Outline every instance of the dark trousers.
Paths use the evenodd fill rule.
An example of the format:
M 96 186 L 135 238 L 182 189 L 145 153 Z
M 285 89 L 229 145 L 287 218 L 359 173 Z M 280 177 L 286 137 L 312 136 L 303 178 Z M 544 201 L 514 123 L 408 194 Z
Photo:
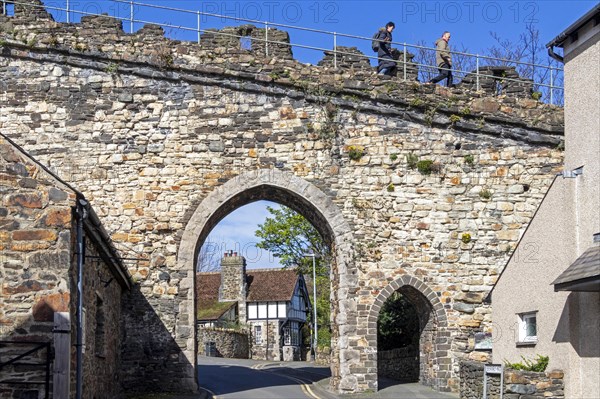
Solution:
M 380 57 L 378 68 L 378 74 L 381 74 L 393 76 L 396 68 L 396 63 L 391 56 L 386 54 L 381 56 Z
M 447 63 L 445 63 L 440 66 L 438 75 L 430 80 L 431 83 L 436 83 L 444 79 L 447 79 L 447 85 L 448 87 L 452 87 L 453 83 L 452 71 L 450 70 L 451 66 Z

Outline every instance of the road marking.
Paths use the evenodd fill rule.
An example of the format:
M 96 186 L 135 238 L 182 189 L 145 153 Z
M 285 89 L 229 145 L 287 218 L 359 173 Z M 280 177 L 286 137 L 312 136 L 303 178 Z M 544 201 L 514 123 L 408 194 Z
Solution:
M 249 367 L 254 370 L 261 371 L 267 373 L 275 374 L 281 377 L 290 379 L 300 384 L 300 387 L 303 393 L 310 398 L 315 399 L 322 399 L 314 393 L 310 387 L 310 386 L 300 379 L 284 374 L 264 370 L 266 367 L 271 365 L 270 363 L 255 364 Z M 212 392 L 214 399 L 218 399 Z M 278 363 L 277 366 L 281 366 L 281 363 Z
M 203 390 L 206 391 L 212 395 L 212 399 L 219 399 L 217 395 L 212 391 L 210 389 L 203 387 L 199 387 Z
M 315 399 L 322 399 L 314 393 L 311 389 L 310 386 L 305 383 L 301 380 L 297 378 L 286 375 L 285 374 L 273 373 L 274 374 L 278 375 L 285 378 L 288 378 L 297 382 L 300 383 L 300 387 L 303 392 L 304 393 L 309 397 Z

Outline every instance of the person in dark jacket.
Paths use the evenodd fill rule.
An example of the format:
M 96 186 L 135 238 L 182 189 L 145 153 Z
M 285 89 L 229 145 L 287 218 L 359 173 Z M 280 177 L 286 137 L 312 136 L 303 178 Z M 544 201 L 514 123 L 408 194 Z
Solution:
M 380 42 L 378 52 L 378 74 L 383 75 L 391 75 L 396 67 L 396 63 L 393 58 L 391 45 L 392 39 L 392 33 L 395 28 L 394 22 L 388 22 L 385 27 L 380 29 L 379 34 L 377 37 Z
M 430 80 L 429 83 L 436 83 L 444 79 L 447 79 L 447 87 L 454 87 L 453 82 L 453 78 L 451 69 L 452 65 L 452 61 L 450 49 L 448 43 L 451 37 L 450 32 L 446 31 L 435 43 L 436 47 L 436 63 L 438 67 L 439 73 L 438 75 Z

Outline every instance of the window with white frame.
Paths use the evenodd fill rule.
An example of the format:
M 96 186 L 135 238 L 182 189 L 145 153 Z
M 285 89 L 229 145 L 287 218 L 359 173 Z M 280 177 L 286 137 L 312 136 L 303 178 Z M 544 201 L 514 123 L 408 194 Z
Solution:
M 255 343 L 258 344 L 262 344 L 262 327 L 263 326 L 259 325 L 254 326 Z
M 278 317 L 281 318 L 285 318 L 287 314 L 287 309 L 286 302 L 278 302 Z
M 289 327 L 285 327 L 283 331 L 284 335 L 284 345 L 290 345 L 292 344 L 291 331 Z
M 269 302 L 268 305 L 268 318 L 273 319 L 277 318 L 277 303 L 275 302 Z
M 268 317 L 267 310 L 267 303 L 258 303 L 258 318 L 261 319 L 265 319 Z
M 258 317 L 258 307 L 257 303 L 250 303 L 247 305 L 248 311 L 248 319 L 257 319 Z
M 537 342 L 537 312 L 528 312 L 519 314 L 519 342 L 524 343 L 533 343 Z

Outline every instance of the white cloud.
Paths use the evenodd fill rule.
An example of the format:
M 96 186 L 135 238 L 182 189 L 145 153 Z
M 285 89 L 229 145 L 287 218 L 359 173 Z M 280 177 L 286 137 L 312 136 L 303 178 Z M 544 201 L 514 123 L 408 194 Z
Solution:
M 268 201 L 258 201 L 239 208 L 232 212 L 219 222 L 209 234 L 209 239 L 212 243 L 211 250 L 219 251 L 219 257 L 226 251 L 231 250 L 240 254 L 246 258 L 248 269 L 259 268 L 281 267 L 279 260 L 270 252 L 259 248 L 255 245 L 260 241 L 255 235 L 258 225 L 264 223 L 265 219 L 272 215 L 267 211 L 267 206 L 275 208 L 280 208 L 279 204 Z

